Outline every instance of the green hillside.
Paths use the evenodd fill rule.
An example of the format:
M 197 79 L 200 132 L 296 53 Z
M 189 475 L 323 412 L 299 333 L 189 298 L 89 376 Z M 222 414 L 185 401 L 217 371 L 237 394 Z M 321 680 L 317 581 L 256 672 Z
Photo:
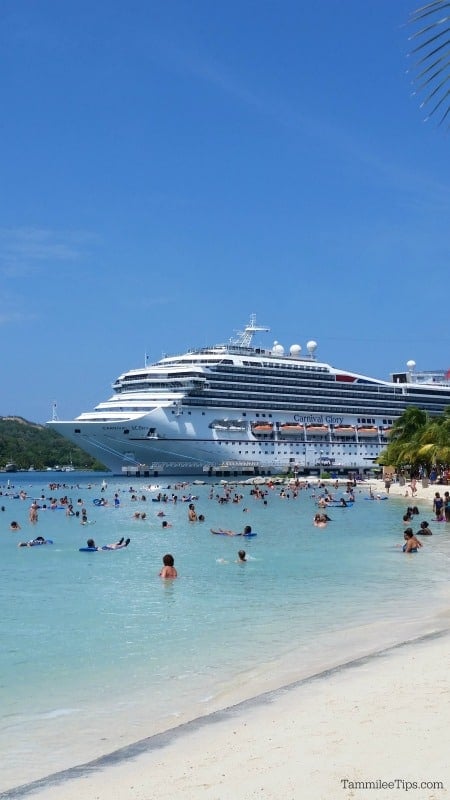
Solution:
M 105 470 L 104 466 L 79 448 L 73 445 L 53 430 L 42 425 L 30 422 L 18 417 L 0 417 L 0 469 L 4 469 L 6 464 L 12 462 L 20 469 L 29 469 L 32 465 L 37 470 L 42 470 L 48 467 L 62 466 L 72 464 L 75 469 Z

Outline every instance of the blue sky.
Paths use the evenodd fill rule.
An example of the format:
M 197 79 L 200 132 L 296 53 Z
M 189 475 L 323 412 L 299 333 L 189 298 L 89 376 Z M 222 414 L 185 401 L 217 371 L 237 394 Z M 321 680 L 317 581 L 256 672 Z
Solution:
M 37 423 L 48 420 L 55 400 L 60 418 L 71 418 L 111 395 L 111 382 L 122 372 L 169 353 L 228 340 L 253 314 L 272 330 L 260 343 L 318 341 L 318 358 L 342 368 L 384 378 L 413 358 L 420 369 L 450 368 L 447 300 L 450 241 L 450 135 L 432 119 L 426 123 L 408 76 L 409 16 L 420 3 L 401 0 L 284 0 L 188 0 L 159 1 L 3 0 L 0 34 L 1 138 L 0 159 L 0 323 L 2 376 L 0 415 L 17 414 Z

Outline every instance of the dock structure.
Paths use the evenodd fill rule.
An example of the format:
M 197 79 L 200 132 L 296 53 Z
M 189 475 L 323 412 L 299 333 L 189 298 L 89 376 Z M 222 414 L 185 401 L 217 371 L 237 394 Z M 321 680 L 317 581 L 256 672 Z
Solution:
M 193 466 L 192 462 L 171 462 L 144 464 L 132 464 L 124 465 L 121 472 L 122 476 L 129 477 L 157 477 L 162 474 L 169 475 L 177 475 L 201 474 L 210 476 L 243 475 L 253 475 L 260 474 L 261 465 L 255 461 L 226 461 L 219 465 L 206 464 L 202 466 L 198 465 Z M 266 474 L 270 474 L 270 470 L 265 470 Z

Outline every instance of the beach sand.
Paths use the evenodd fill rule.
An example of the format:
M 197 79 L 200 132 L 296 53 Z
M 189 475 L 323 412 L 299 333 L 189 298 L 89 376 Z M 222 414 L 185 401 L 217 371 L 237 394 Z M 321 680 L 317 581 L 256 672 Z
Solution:
M 149 738 L 97 760 L 1 794 L 0 798 L 32 797 L 38 800 L 170 800 L 300 800 L 363 800 L 396 800 L 401 797 L 423 800 L 441 800 L 450 796 L 450 761 L 447 738 L 450 721 L 450 647 L 449 614 L 440 619 L 443 629 L 324 671 L 290 685 L 260 695 L 255 685 L 255 697 Z M 435 491 L 444 492 L 446 487 L 418 485 L 417 495 L 411 499 L 411 491 L 394 483 L 389 496 L 405 497 L 405 504 L 419 505 L 421 518 L 432 519 L 431 508 Z M 415 604 L 427 601 L 405 597 L 405 621 L 413 617 Z M 371 481 L 372 492 L 384 494 L 384 481 Z
M 450 660 L 450 633 L 432 634 L 334 668 L 307 679 L 194 721 L 165 734 L 155 736 L 91 763 L 35 783 L 32 793 L 15 790 L 0 797 L 32 796 L 36 800 L 161 800 L 172 798 L 187 800 L 252 800 L 259 797 L 268 800 L 347 800 L 371 797 L 375 800 L 395 800 L 400 797 L 440 800 L 449 796 L 450 772 L 447 738 L 450 721 L 450 689 L 448 675 Z M 411 613 L 410 602 L 405 599 L 405 614 Z
M 389 497 L 400 497 L 405 499 L 405 505 L 418 505 L 418 500 L 425 501 L 420 509 L 421 512 L 427 510 L 428 515 L 432 509 L 433 500 L 436 492 L 440 493 L 442 498 L 445 491 L 450 490 L 450 487 L 444 485 L 430 484 L 426 487 L 422 486 L 421 480 L 417 480 L 414 495 L 412 493 L 411 484 L 408 479 L 403 486 L 398 483 L 392 483 L 389 489 Z M 370 485 L 374 494 L 378 494 L 385 495 L 386 493 L 384 480 L 369 480 L 359 485 L 364 492 Z

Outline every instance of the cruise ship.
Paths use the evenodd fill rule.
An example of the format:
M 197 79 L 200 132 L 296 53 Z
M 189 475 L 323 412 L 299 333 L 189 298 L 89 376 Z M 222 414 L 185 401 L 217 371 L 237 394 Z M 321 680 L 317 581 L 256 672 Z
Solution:
M 350 471 L 367 472 L 388 442 L 392 425 L 408 406 L 417 406 L 433 415 L 442 413 L 450 401 L 450 371 L 415 372 L 415 362 L 408 361 L 406 371 L 391 375 L 390 381 L 372 378 L 330 366 L 316 359 L 317 342 L 308 341 L 304 355 L 300 345 L 292 344 L 287 351 L 278 341 L 267 349 L 253 344 L 255 334 L 270 330 L 258 324 L 253 314 L 246 328 L 227 343 L 190 350 L 182 355 L 164 357 L 153 364 L 123 372 L 112 385 L 113 396 L 71 421 L 58 420 L 55 407 L 50 425 L 67 439 L 97 459 L 115 474 L 159 475 L 258 474 L 268 475 L 289 472 L 303 474 L 327 468 L 337 473 Z

